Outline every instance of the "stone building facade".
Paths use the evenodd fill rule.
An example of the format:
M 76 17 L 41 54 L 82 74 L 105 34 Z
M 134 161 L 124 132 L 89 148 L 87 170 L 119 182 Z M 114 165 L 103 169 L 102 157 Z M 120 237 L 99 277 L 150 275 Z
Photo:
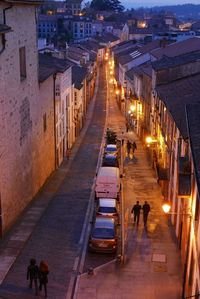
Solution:
M 0 234 L 2 235 L 12 224 L 42 186 L 47 178 L 52 172 L 55 166 L 54 161 L 54 152 L 51 150 L 53 142 L 51 135 L 52 129 L 51 112 L 52 114 L 52 104 L 48 97 L 41 99 L 39 95 L 38 72 L 38 57 L 36 39 L 36 4 L 41 2 L 36 1 L 27 1 L 1 1 L 0 6 L 0 24 L 4 24 L 11 27 L 12 31 L 6 34 L 6 41 L 5 48 L 0 54 L 0 109 L 1 113 L 0 122 L 0 208 L 1 221 Z

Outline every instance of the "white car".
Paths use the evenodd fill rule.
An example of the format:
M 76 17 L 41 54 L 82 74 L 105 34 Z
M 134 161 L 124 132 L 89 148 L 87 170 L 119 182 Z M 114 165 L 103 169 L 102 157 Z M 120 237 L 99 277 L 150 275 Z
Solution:
M 97 216 L 110 217 L 115 218 L 115 220 L 118 220 L 118 203 L 116 199 L 110 198 L 99 198 L 97 204 L 96 214 Z

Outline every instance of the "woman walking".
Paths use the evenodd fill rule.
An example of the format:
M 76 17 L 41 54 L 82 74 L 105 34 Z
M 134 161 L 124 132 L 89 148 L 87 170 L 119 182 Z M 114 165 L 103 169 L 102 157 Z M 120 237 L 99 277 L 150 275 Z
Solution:
M 40 292 L 42 290 L 42 286 L 44 286 L 45 297 L 47 297 L 47 290 L 48 276 L 49 272 L 48 265 L 45 261 L 41 261 L 40 263 L 39 270 L 39 288 Z

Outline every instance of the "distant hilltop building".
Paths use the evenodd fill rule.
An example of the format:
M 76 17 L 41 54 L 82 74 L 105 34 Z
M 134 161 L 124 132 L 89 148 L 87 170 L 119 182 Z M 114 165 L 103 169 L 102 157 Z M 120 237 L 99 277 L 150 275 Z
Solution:
M 71 11 L 73 15 L 80 15 L 81 13 L 81 5 L 83 0 L 66 0 L 66 8 Z

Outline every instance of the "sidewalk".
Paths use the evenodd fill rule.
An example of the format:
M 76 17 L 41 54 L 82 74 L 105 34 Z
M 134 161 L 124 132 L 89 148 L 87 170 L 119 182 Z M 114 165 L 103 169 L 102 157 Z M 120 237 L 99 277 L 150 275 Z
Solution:
M 124 164 L 124 168 L 125 176 L 123 180 L 124 192 L 126 249 L 125 250 L 125 263 L 122 265 L 112 262 L 94 269 L 94 275 L 82 274 L 79 278 L 76 299 L 87 299 L 89 298 L 98 299 L 176 299 L 181 298 L 181 285 L 182 275 L 181 269 L 180 254 L 173 231 L 168 223 L 166 215 L 163 215 L 161 208 L 162 197 L 159 186 L 153 171 L 148 163 L 145 150 L 137 137 L 133 132 L 124 133 L 124 137 L 136 141 L 137 149 L 132 160 L 126 156 Z M 116 101 L 114 96 L 110 94 L 109 100 L 108 127 L 120 133 L 125 131 L 125 120 L 118 108 Z M 139 227 L 134 226 L 130 214 L 131 209 L 138 199 L 142 205 L 146 200 L 151 205 L 151 211 L 149 217 L 147 231 L 143 226 L 142 215 L 141 215 Z

